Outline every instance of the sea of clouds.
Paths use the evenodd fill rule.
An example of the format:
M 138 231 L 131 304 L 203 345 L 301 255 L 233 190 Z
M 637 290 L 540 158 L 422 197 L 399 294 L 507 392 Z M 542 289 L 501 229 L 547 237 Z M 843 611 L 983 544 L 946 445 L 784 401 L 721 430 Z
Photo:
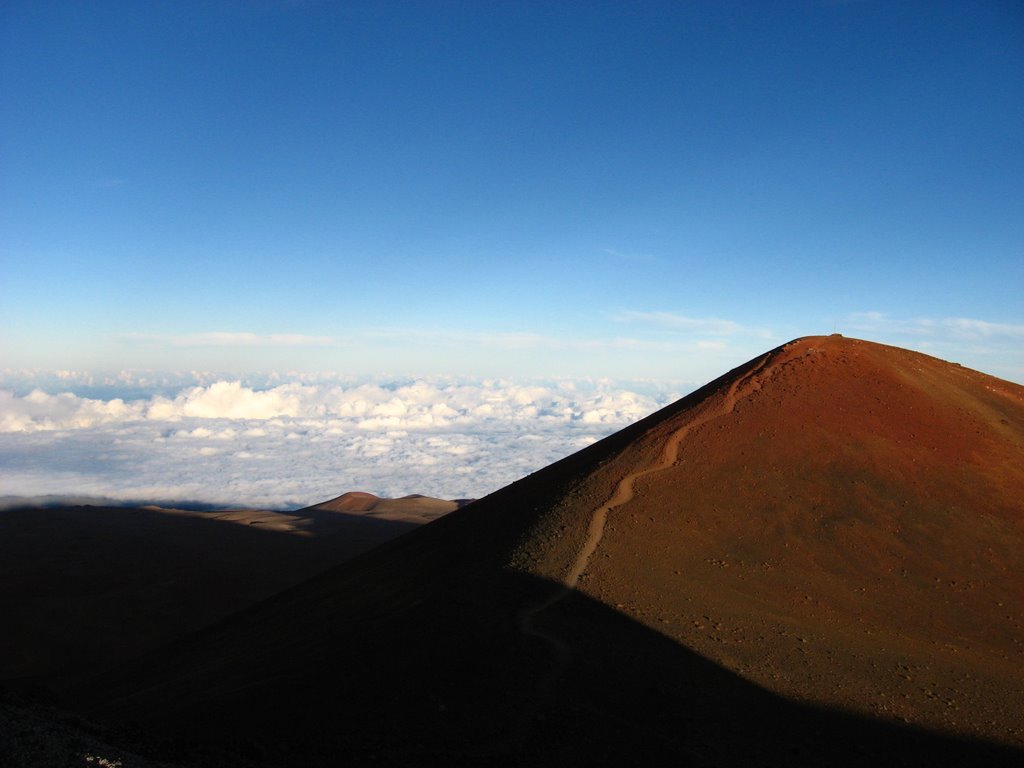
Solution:
M 93 496 L 125 501 L 190 502 L 288 509 L 322 501 L 352 489 L 388 496 L 418 493 L 446 498 L 478 498 L 549 464 L 657 410 L 693 388 L 687 385 L 596 381 L 522 381 L 431 378 L 379 381 L 274 374 L 237 380 L 200 373 L 157 376 L 127 372 L 105 378 L 69 372 L 6 372 L 0 383 L 0 496 Z

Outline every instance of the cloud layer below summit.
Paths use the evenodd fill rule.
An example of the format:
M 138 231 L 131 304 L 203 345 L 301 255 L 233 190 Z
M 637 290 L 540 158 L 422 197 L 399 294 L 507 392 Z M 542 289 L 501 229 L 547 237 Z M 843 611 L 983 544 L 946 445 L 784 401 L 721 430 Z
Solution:
M 288 507 L 317 502 L 354 488 L 393 497 L 413 492 L 452 498 L 481 496 L 548 464 L 648 414 L 682 393 L 664 388 L 632 389 L 607 383 L 561 381 L 550 383 L 422 379 L 399 383 L 332 384 L 292 382 L 264 388 L 223 380 L 132 400 L 116 397 L 87 397 L 69 392 L 49 393 L 37 388 L 25 394 L 0 389 L 0 457 L 7 468 L 0 483 L 0 495 L 95 495 L 124 500 L 190 500 L 219 504 Z

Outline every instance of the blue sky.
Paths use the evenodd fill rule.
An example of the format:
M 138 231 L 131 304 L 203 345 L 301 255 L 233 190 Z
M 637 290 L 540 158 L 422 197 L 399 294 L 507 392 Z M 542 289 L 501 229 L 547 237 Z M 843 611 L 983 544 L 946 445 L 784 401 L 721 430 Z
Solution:
M 699 382 L 795 336 L 833 331 L 908 346 L 1024 382 L 1024 10 L 1017 2 L 537 2 L 128 2 L 14 2 L 0 5 L 0 363 L 6 368 L 288 370 L 413 374 L 635 377 Z

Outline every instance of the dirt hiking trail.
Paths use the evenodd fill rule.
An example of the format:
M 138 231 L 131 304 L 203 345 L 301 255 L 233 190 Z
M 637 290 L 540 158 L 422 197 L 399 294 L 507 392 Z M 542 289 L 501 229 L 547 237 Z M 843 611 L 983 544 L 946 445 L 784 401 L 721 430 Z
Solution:
M 566 667 L 571 657 L 571 649 L 563 639 L 534 625 L 538 615 L 563 600 L 574 591 L 602 540 L 608 515 L 634 498 L 636 482 L 640 479 L 672 467 L 679 459 L 679 446 L 691 431 L 732 412 L 741 396 L 741 392 L 768 363 L 770 355 L 765 355 L 753 368 L 732 383 L 723 399 L 721 407 L 704 413 L 674 432 L 665 443 L 660 460 L 657 464 L 628 474 L 619 481 L 611 497 L 591 513 L 587 536 L 560 586 L 543 600 L 525 607 L 519 614 L 518 628 L 522 634 L 540 639 L 551 648 L 554 658 L 552 671 L 542 685 L 541 700 L 546 696 L 546 692 Z

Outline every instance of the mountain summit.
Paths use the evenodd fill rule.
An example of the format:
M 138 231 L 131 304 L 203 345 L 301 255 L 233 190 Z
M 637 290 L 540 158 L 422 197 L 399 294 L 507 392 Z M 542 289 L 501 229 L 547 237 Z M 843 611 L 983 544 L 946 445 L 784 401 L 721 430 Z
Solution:
M 915 352 L 834 336 L 802 338 L 771 351 L 617 434 L 183 642 L 125 666 L 77 690 L 79 704 L 110 720 L 133 720 L 146 730 L 267 765 L 334 765 L 345 760 L 396 765 L 634 763 L 836 765 L 1014 763 L 1024 756 L 1024 631 L 1024 388 Z

